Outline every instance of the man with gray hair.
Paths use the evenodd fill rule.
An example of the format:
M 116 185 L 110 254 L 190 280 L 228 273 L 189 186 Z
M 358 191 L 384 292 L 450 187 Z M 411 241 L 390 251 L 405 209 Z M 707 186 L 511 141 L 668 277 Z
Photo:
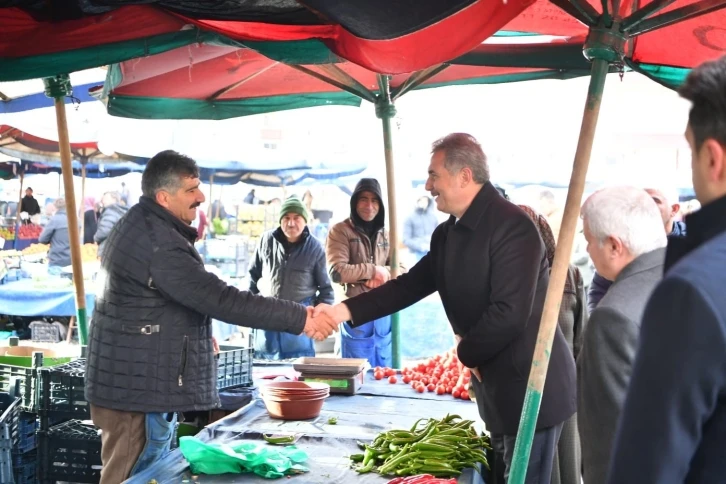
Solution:
M 486 156 L 476 139 L 465 133 L 453 133 L 433 143 L 426 187 L 440 211 L 450 214 L 450 218 L 436 228 L 432 236 L 429 252 L 407 273 L 372 290 L 350 298 L 333 307 L 318 306 L 314 314 L 325 311 L 336 321 L 348 321 L 351 326 L 356 327 L 407 307 L 435 292 L 439 292 L 448 318 L 458 341 L 457 351 L 460 361 L 472 371 L 472 387 L 481 416 L 490 432 L 494 449 L 504 460 L 504 479 L 508 478 L 533 355 L 549 279 L 549 264 L 543 242 L 535 225 L 524 211 L 504 198 L 490 182 Z M 552 347 L 546 387 L 543 394 L 527 470 L 526 483 L 550 484 L 556 447 L 564 422 L 575 413 L 576 397 L 574 359 L 558 326 Z
M 605 483 L 618 421 L 624 401 L 637 349 L 641 318 L 650 295 L 662 276 L 667 240 L 658 208 L 645 190 L 632 187 L 613 187 L 597 191 L 587 199 L 582 208 L 584 231 L 589 253 L 599 274 L 614 282 L 590 317 L 584 333 L 582 348 L 577 360 L 578 370 L 578 427 L 581 434 L 584 481 L 588 484 Z
M 678 190 L 674 189 L 660 187 L 662 188 L 645 188 L 645 190 L 651 197 L 658 207 L 668 239 L 681 238 L 686 237 L 686 223 L 674 220 L 680 209 Z M 591 313 L 594 310 L 605 295 L 612 284 L 612 280 L 607 279 L 597 272 L 595 272 L 588 293 L 588 308 Z

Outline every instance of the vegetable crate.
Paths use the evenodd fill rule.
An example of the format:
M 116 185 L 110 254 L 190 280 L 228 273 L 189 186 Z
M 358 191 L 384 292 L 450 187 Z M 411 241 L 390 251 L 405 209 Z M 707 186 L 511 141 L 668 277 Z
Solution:
M 90 419 L 90 408 L 85 398 L 84 387 L 84 380 L 86 359 L 78 359 L 62 365 L 41 369 L 41 386 L 39 407 L 41 412 L 50 417 L 62 417 L 81 419 Z
M 217 389 L 220 390 L 244 386 L 251 386 L 253 382 L 252 378 L 253 356 L 254 352 L 253 347 L 243 348 L 232 346 L 220 346 L 220 353 L 216 356 L 218 369 L 217 378 Z
M 30 324 L 31 332 L 31 340 L 34 342 L 43 342 L 56 343 L 61 341 L 60 329 L 55 325 L 51 323 L 39 321 L 35 321 Z
M 0 364 L 0 391 L 8 392 L 10 388 L 12 379 L 18 379 L 20 382 L 20 391 L 21 405 L 23 409 L 32 412 L 36 410 L 36 401 L 35 397 L 36 387 L 36 379 L 34 376 L 35 369 L 27 367 L 4 364 Z
M 15 480 L 15 484 L 37 484 L 37 470 L 38 464 L 36 451 L 23 454 L 13 454 L 13 475 Z
M 90 483 L 94 484 L 100 482 L 100 473 L 102 465 L 101 456 L 101 438 L 96 428 L 91 425 L 85 425 L 79 420 L 70 420 L 52 427 L 47 431 L 39 431 L 40 482 L 46 482 L 65 481 L 79 483 Z
M 17 431 L 17 442 L 13 450 L 14 453 L 19 454 L 27 453 L 33 450 L 37 447 L 36 432 L 38 427 L 36 415 L 34 414 L 24 412 L 20 412 L 18 420 Z
M 0 393 L 0 408 L 3 412 L 0 416 L 0 482 L 4 483 L 9 482 L 13 482 L 13 472 L 12 451 L 17 442 L 17 431 L 21 398 L 15 396 L 15 391 Z

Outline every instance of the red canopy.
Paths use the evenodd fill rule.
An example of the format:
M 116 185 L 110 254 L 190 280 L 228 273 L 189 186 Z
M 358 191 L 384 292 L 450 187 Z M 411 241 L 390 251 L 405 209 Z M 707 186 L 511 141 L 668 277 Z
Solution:
M 128 6 L 103 14 L 55 23 L 39 21 L 28 13 L 18 8 L 0 8 L 0 23 L 2 30 L 0 37 L 0 58 L 20 58 L 75 50 L 177 32 L 183 28 L 187 21 L 163 10 L 146 6 Z
M 726 52 L 726 9 L 721 9 L 636 36 L 633 40 L 632 53 L 629 57 L 636 63 L 692 68 L 707 60 L 718 58 Z M 537 0 L 535 3 L 506 25 L 503 30 L 527 32 L 551 35 L 561 35 L 574 37 L 587 35 L 588 27 L 584 25 L 548 0 Z M 692 0 L 675 0 L 671 5 L 659 11 L 651 17 L 662 15 L 700 2 Z M 620 9 L 621 13 L 626 16 L 633 11 L 633 0 L 623 0 Z M 602 2 L 594 0 L 587 1 L 597 13 L 602 12 Z M 638 7 L 642 8 L 652 4 L 654 0 L 638 2 Z

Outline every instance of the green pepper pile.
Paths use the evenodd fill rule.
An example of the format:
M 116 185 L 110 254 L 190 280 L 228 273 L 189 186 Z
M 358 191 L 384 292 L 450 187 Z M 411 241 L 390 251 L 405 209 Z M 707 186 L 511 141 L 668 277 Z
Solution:
M 374 472 L 385 475 L 407 476 L 426 473 L 438 477 L 447 477 L 458 476 L 466 466 L 476 468 L 478 462 L 489 468 L 484 449 L 491 449 L 489 439 L 486 435 L 479 435 L 473 427 L 473 420 L 463 420 L 457 415 L 448 415 L 442 419 L 419 419 L 410 430 L 392 430 L 379 434 L 371 444 L 358 443 L 364 453 L 351 455 L 350 459 L 354 462 L 353 466 L 359 473 Z

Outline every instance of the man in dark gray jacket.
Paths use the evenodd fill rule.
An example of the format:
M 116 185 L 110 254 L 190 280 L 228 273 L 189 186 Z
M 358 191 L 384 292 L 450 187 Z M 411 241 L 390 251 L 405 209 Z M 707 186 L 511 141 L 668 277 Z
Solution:
M 150 160 L 142 176 L 142 198 L 111 231 L 101 262 L 100 284 L 89 339 L 86 375 L 86 394 L 94 424 L 102 430 L 102 484 L 117 484 L 151 465 L 169 449 L 177 412 L 212 409 L 220 404 L 216 385 L 217 375 L 210 317 L 239 325 L 326 338 L 337 326 L 321 318 L 311 318 L 312 309 L 293 302 L 261 297 L 232 288 L 206 270 L 193 245 L 198 231 L 190 226 L 204 197 L 200 189 L 199 170 L 194 160 L 172 151 L 163 151 Z
M 129 208 L 123 204 L 121 194 L 117 192 L 108 192 L 103 195 L 101 203 L 103 208 L 98 223 L 98 227 L 93 240 L 99 245 L 98 250 L 98 256 L 102 257 L 106 240 L 109 236 L 113 228 L 124 215 L 128 212 Z
M 63 267 L 71 265 L 70 243 L 69 238 L 65 199 L 59 198 L 53 203 L 57 210 L 39 236 L 38 242 L 42 244 L 50 244 L 48 256 L 49 267 Z
M 588 198 L 582 209 L 585 236 L 588 243 L 588 251 L 599 274 L 614 281 L 607 293 L 592 312 L 585 330 L 582 348 L 577 358 L 578 372 L 578 425 L 581 438 L 584 480 L 588 484 L 605 483 L 618 421 L 627 391 L 638 344 L 641 318 L 650 295 L 662 277 L 667 239 L 656 204 L 644 190 L 632 187 L 613 187 L 598 191 Z
M 302 201 L 296 197 L 290 197 L 282 205 L 280 211 L 280 227 L 264 234 L 260 240 L 250 271 L 250 293 L 259 294 L 258 281 L 265 275 L 270 284 L 269 296 L 300 303 L 310 307 L 321 303 L 332 304 L 334 300 L 334 293 L 327 271 L 325 253 L 321 243 L 311 235 L 307 225 L 308 213 Z M 283 332 L 256 328 L 254 335 L 256 357 L 278 360 L 308 356 L 315 356 L 314 341 L 306 335 L 294 335 Z

